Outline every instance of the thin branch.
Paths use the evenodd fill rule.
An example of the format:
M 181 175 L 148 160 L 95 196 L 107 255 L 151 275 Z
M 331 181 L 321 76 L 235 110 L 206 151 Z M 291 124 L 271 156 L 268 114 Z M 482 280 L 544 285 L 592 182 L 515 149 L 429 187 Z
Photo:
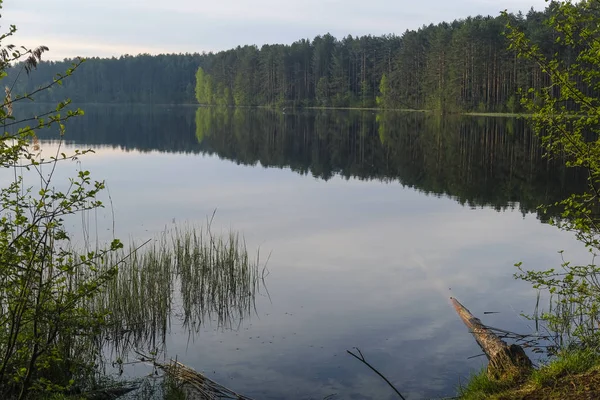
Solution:
M 357 355 L 349 350 L 347 350 L 347 353 L 363 363 L 380 376 L 398 395 L 402 400 L 406 400 L 405 398 L 391 382 L 382 374 L 368 362 L 366 360 L 360 349 L 356 347 L 354 347 L 359 354 L 360 356 Z

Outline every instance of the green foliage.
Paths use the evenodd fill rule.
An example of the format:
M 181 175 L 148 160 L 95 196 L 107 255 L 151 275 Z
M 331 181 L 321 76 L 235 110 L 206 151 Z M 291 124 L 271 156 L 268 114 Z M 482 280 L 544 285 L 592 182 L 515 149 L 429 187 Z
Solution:
M 386 74 L 383 74 L 379 85 L 379 91 L 380 95 L 376 97 L 376 103 L 379 108 L 388 108 L 391 102 L 389 98 L 390 94 L 389 82 Z
M 104 265 L 104 256 L 122 247 L 117 239 L 106 248 L 76 252 L 70 247 L 70 235 L 65 226 L 65 217 L 82 213 L 103 206 L 95 197 L 104 187 L 103 182 L 93 181 L 88 171 L 81 170 L 67 182 L 66 189 L 58 190 L 52 175 L 60 162 L 77 159 L 88 152 L 77 150 L 68 155 L 59 148 L 49 159 L 42 158 L 36 132 L 50 128 L 58 130 L 59 140 L 65 135 L 65 121 L 84 113 L 80 110 L 67 110 L 70 101 L 61 102 L 54 108 L 35 116 L 16 118 L 14 112 L 24 100 L 33 101 L 36 95 L 59 85 L 79 67 L 83 60 L 78 60 L 63 74 L 58 75 L 49 83 L 29 93 L 14 93 L 8 88 L 0 106 L 0 123 L 4 129 L 0 142 L 0 165 L 12 178 L 0 191 L 0 322 L 0 392 L 3 398 L 25 398 L 41 393 L 49 394 L 69 390 L 77 383 L 81 384 L 93 367 L 97 351 L 89 347 L 104 321 L 104 314 L 91 312 L 84 306 L 117 272 L 115 265 Z M 10 63 L 17 63 L 15 67 L 29 72 L 35 68 L 47 48 L 41 47 L 31 50 L 2 43 L 0 54 L 0 69 L 4 72 Z M 17 31 L 12 27 L 0 39 L 3 43 Z M 38 181 L 36 186 L 27 183 Z
M 599 233 L 600 223 L 600 111 L 600 27 L 597 22 L 600 17 L 600 12 L 595 1 L 583 1 L 576 4 L 564 1 L 550 3 L 551 12 L 545 23 L 552 34 L 557 52 L 547 54 L 539 45 L 532 41 L 531 34 L 518 28 L 510 17 L 504 14 L 508 21 L 508 37 L 511 49 L 515 50 L 521 58 L 535 63 L 543 75 L 542 85 L 520 91 L 522 106 L 532 115 L 531 120 L 534 129 L 541 138 L 549 158 L 563 157 L 568 167 L 584 171 L 587 175 L 587 190 L 580 194 L 574 194 L 550 206 L 562 210 L 561 217 L 550 221 L 560 228 L 573 233 L 586 247 L 592 255 L 591 263 L 584 265 L 575 265 L 563 259 L 560 268 L 541 271 L 524 271 L 518 263 L 520 272 L 515 276 L 533 284 L 535 288 L 545 291 L 551 296 L 549 310 L 533 317 L 543 322 L 555 333 L 558 347 L 568 347 L 579 343 L 595 349 L 600 342 L 599 324 L 600 318 L 600 298 L 599 267 L 595 265 L 594 258 L 600 249 Z
M 206 85 L 204 77 L 204 73 L 203 68 L 199 67 L 196 73 L 196 80 L 195 93 L 196 99 L 200 105 L 201 104 L 208 102 L 206 100 L 205 85 Z
M 203 69 L 199 67 L 196 73 L 196 84 L 195 91 L 196 99 L 199 104 L 208 105 L 214 104 L 215 98 L 214 90 L 213 85 L 213 81 L 211 77 L 205 74 Z
M 511 95 L 508 99 L 506 105 L 506 110 L 511 113 L 514 113 L 519 111 L 519 103 L 515 95 Z
M 370 107 L 373 105 L 371 96 L 372 94 L 372 89 L 368 81 L 364 80 L 360 83 L 360 106 L 364 108 Z
M 327 77 L 324 76 L 319 79 L 316 89 L 316 100 L 318 105 L 325 106 L 329 106 L 329 86 L 328 82 Z

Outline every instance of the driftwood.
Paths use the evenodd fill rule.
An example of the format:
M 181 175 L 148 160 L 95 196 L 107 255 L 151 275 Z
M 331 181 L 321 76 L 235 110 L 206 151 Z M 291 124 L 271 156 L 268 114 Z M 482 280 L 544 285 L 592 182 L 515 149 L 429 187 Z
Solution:
M 489 377 L 497 380 L 508 379 L 518 376 L 522 376 L 530 373 L 532 369 L 532 363 L 521 347 L 515 344 L 509 345 L 498 337 L 494 332 L 487 327 L 457 300 L 455 298 L 451 298 L 453 306 L 461 319 L 469 329 L 489 360 L 487 371 Z
M 170 364 L 162 364 L 154 361 L 154 365 L 161 369 L 174 380 L 180 384 L 188 399 L 210 400 L 223 399 L 252 400 L 251 398 L 239 394 L 221 385 L 202 374 L 194 370 L 175 360 L 171 360 Z
M 138 389 L 138 386 L 131 386 L 129 387 L 121 387 L 107 388 L 84 393 L 83 393 L 78 396 L 87 400 L 114 400 L 120 398 L 128 393 Z

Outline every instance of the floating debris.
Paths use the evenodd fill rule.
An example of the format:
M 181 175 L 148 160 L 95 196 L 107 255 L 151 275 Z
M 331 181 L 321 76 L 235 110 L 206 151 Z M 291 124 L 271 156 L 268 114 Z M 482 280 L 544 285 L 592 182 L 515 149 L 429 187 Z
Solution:
M 249 397 L 244 396 L 237 393 L 212 380 L 204 375 L 194 370 L 175 360 L 171 360 L 169 364 L 162 364 L 154 361 L 154 365 L 165 372 L 169 377 L 179 384 L 181 388 L 185 393 L 187 399 L 210 400 L 225 399 L 248 400 L 254 400 Z

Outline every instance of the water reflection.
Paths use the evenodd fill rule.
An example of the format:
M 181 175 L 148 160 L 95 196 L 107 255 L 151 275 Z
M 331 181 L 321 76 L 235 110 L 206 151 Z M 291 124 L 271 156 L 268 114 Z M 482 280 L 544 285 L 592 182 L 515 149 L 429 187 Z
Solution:
M 461 203 L 473 206 L 491 206 L 497 209 L 507 208 L 517 202 L 522 212 L 534 212 L 539 204 L 554 203 L 567 193 L 579 190 L 583 185 L 584 177 L 562 167 L 562 162 L 543 159 L 539 142 L 522 120 L 508 118 L 462 117 L 443 118 L 419 113 L 324 112 L 287 115 L 270 112 L 199 108 L 196 113 L 196 135 L 204 151 L 244 164 L 283 168 L 288 167 L 297 172 L 327 180 L 336 175 L 351 178 L 396 181 L 424 192 L 451 196 Z
M 309 174 L 320 179 L 328 180 L 337 175 L 347 178 L 396 182 L 429 194 L 450 196 L 462 204 L 472 206 L 489 206 L 499 210 L 517 206 L 522 213 L 535 212 L 539 204 L 551 204 L 584 187 L 585 176 L 572 169 L 563 168 L 561 160 L 543 159 L 539 141 L 526 126 L 525 121 L 512 118 L 474 117 L 440 117 L 419 113 L 381 113 L 349 111 L 319 111 L 288 114 L 267 110 L 218 108 L 148 107 L 87 107 L 85 117 L 71 121 L 67 139 L 91 145 L 107 145 L 127 150 L 214 154 L 239 164 L 292 169 L 299 174 Z

